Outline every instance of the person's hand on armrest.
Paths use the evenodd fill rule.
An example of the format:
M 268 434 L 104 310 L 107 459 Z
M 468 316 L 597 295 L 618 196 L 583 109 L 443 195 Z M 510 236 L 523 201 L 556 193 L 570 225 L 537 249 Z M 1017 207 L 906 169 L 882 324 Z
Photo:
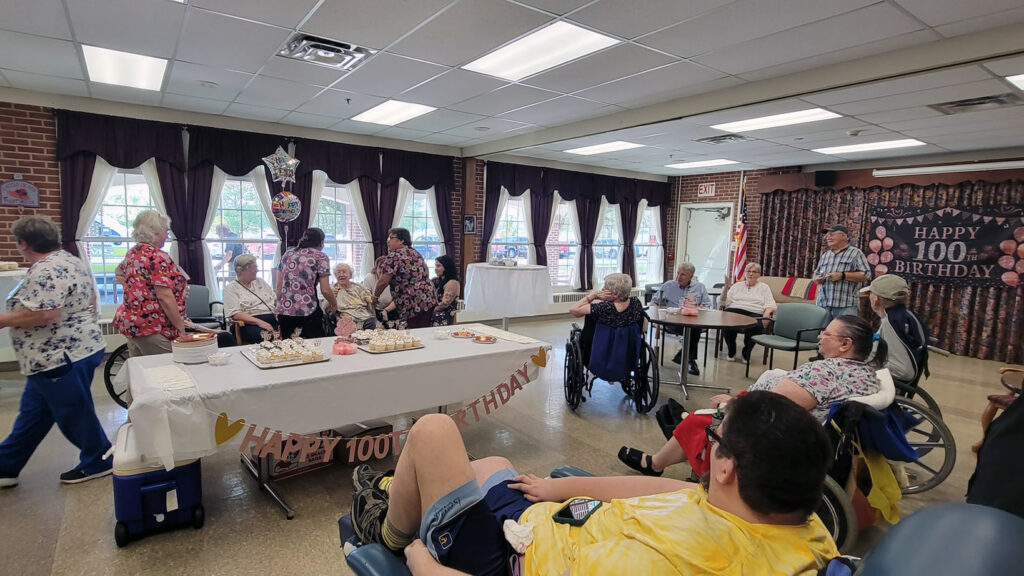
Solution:
M 430 553 L 422 541 L 417 538 L 405 548 L 404 552 L 409 570 L 415 576 L 469 576 L 464 573 L 444 566 L 437 562 Z
M 764 313 L 763 311 L 762 317 L 766 319 L 774 319 L 774 317 L 776 310 L 775 308 L 765 308 Z

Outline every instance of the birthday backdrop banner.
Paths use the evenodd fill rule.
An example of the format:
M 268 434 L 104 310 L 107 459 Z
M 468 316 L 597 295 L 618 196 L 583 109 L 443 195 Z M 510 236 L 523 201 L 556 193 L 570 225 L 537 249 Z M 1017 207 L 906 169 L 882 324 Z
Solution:
M 872 207 L 870 219 L 871 227 L 867 256 L 876 276 L 888 273 L 896 274 L 907 280 L 962 286 L 1018 286 L 1024 274 L 1024 207 L 1013 205 L 996 205 L 987 207 L 912 208 Z

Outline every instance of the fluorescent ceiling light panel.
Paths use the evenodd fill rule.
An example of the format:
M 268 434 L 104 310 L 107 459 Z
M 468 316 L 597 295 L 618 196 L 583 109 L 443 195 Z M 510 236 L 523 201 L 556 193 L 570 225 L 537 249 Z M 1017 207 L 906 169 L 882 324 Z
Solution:
M 619 43 L 617 39 L 562 21 L 550 25 L 491 52 L 478 59 L 463 66 L 464 69 L 514 81 L 551 68 Z
M 608 143 L 566 150 L 564 151 L 567 153 L 582 155 L 591 155 L 643 147 L 645 145 L 621 141 L 614 141 Z
M 900 140 L 895 140 L 853 145 L 823 148 L 811 150 L 814 152 L 829 155 L 842 155 L 852 153 L 918 146 L 926 145 L 926 143 L 913 139 L 902 139 Z
M 679 169 L 688 169 L 709 167 L 735 164 L 739 162 L 725 159 L 716 159 L 712 160 L 698 161 L 665 165 L 665 167 Z
M 805 110 L 721 124 L 710 126 L 714 129 L 737 133 L 747 132 L 770 128 L 818 121 L 841 117 L 840 115 L 821 108 L 814 108 Z
M 989 162 L 945 165 L 913 167 L 890 169 L 873 169 L 872 175 L 877 177 L 948 173 L 1014 169 L 1024 169 L 1024 161 L 1004 161 L 1002 162 Z
M 1024 91 L 1024 73 L 1019 75 L 1009 76 L 1005 78 L 1005 79 L 1013 84 L 1020 89 Z
M 430 112 L 437 109 L 433 107 L 394 100 L 389 100 L 352 118 L 356 121 L 393 126 Z
M 165 59 L 156 58 L 125 52 L 107 49 L 83 44 L 82 46 L 90 81 L 130 87 L 148 90 L 159 91 L 162 85 L 165 68 L 167 63 Z

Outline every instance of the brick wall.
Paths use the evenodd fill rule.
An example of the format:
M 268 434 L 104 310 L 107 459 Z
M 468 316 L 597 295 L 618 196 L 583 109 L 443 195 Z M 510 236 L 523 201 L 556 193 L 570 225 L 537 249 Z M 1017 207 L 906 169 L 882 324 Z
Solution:
M 689 176 L 670 177 L 669 181 L 672 201 L 667 212 L 667 237 L 665 241 L 666 255 L 675 252 L 677 239 L 679 204 L 731 202 L 735 206 L 740 194 L 740 172 L 721 173 Z M 759 254 L 758 239 L 761 227 L 761 204 L 758 184 L 761 177 L 767 175 L 800 172 L 800 167 L 787 167 L 743 172 L 746 182 L 745 204 L 747 211 L 748 237 L 747 244 L 748 261 L 757 261 Z M 715 197 L 697 197 L 698 186 L 702 183 L 715 183 Z M 672 277 L 678 258 L 666 262 L 665 270 L 666 278 Z M 730 263 L 733 257 L 730 252 Z
M 0 260 L 18 262 L 23 266 L 28 265 L 17 251 L 13 238 L 9 232 L 9 225 L 23 215 L 47 215 L 60 225 L 59 165 L 56 160 L 56 143 L 55 122 L 50 109 L 41 107 L 0 102 L 0 183 L 12 180 L 15 173 L 22 173 L 24 181 L 34 184 L 39 190 L 40 208 L 32 208 L 0 206 Z
M 457 268 L 461 266 L 463 250 L 463 235 L 462 218 L 465 194 L 465 168 L 463 159 L 456 157 L 453 162 L 454 182 L 454 186 L 450 201 L 451 212 L 450 216 L 453 224 L 453 241 L 455 252 L 452 256 L 455 261 Z

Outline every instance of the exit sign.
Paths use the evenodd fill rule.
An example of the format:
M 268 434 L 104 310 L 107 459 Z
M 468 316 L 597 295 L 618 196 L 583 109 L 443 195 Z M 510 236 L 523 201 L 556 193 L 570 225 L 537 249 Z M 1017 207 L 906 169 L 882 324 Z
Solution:
M 697 197 L 715 197 L 715 183 L 699 183 L 698 186 Z

